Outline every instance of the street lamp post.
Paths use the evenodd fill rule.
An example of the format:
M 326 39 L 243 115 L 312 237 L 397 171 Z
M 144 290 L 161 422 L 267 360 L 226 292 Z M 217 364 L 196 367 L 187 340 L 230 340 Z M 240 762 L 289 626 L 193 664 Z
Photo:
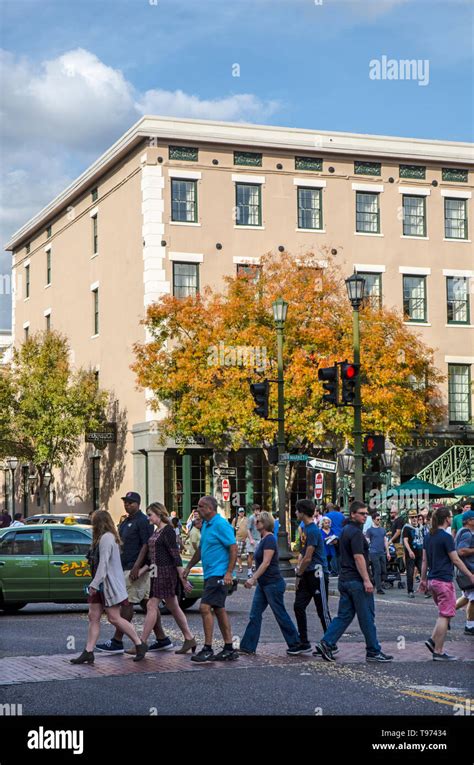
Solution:
M 355 467 L 355 498 L 364 501 L 363 490 L 363 465 L 362 442 L 361 407 L 361 393 L 360 370 L 355 381 L 354 415 L 353 428 Z M 360 340 L 359 317 L 359 310 L 364 298 L 365 286 L 365 279 L 355 272 L 345 281 L 349 300 L 353 309 L 353 348 L 354 364 L 360 366 Z
M 286 577 L 294 576 L 294 572 L 290 565 L 291 553 L 288 547 L 288 537 L 286 523 L 286 491 L 285 482 L 286 464 L 283 460 L 283 454 L 285 450 L 284 405 L 284 378 L 283 355 L 283 333 L 289 304 L 280 297 L 272 305 L 275 325 L 277 332 L 278 395 L 278 436 L 277 440 L 278 450 L 278 499 L 279 521 L 278 544 L 280 572 Z
M 382 463 L 385 469 L 385 482 L 386 486 L 385 495 L 387 500 L 387 495 L 391 488 L 392 476 L 392 471 L 397 451 L 396 446 L 392 443 L 388 437 L 385 437 L 384 452 L 381 456 Z M 387 501 L 386 502 L 386 508 L 387 506 Z
M 43 484 L 45 487 L 47 494 L 48 503 L 47 504 L 47 512 L 50 513 L 50 487 L 52 476 L 51 470 L 47 467 L 43 475 Z
M 21 469 L 22 471 L 23 495 L 23 516 L 26 518 L 28 514 L 28 486 L 29 468 L 29 464 L 23 464 Z
M 354 452 L 348 448 L 347 442 L 345 447 L 338 455 L 339 464 L 343 474 L 343 497 L 345 514 L 348 514 L 349 506 L 349 476 L 354 469 Z
M 7 465 L 11 472 L 12 478 L 11 494 L 12 498 L 12 519 L 14 518 L 15 512 L 15 485 L 14 478 L 15 472 L 18 466 L 19 462 L 18 458 L 14 457 L 9 457 L 6 461 Z

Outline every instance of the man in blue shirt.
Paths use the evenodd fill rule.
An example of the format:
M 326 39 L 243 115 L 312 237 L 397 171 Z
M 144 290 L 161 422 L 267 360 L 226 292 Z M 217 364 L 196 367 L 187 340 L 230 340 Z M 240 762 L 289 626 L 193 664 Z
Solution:
M 324 632 L 328 629 L 331 619 L 328 604 L 328 594 L 329 572 L 325 547 L 321 532 L 313 520 L 314 510 L 314 503 L 311 499 L 297 500 L 296 507 L 297 520 L 303 522 L 303 528 L 300 534 L 301 549 L 296 572 L 296 592 L 294 608 L 301 643 L 286 652 L 290 655 L 294 655 L 311 652 L 311 645 L 308 639 L 306 609 L 313 598 Z
M 237 557 L 237 546 L 233 528 L 225 518 L 217 513 L 217 500 L 211 496 L 205 496 L 198 501 L 197 509 L 203 520 L 200 545 L 184 571 L 184 577 L 188 576 L 191 569 L 198 561 L 202 561 L 204 577 L 204 592 L 201 599 L 200 610 L 203 622 L 205 641 L 203 649 L 192 657 L 192 661 L 200 662 L 211 661 L 230 661 L 238 658 L 238 652 L 233 649 L 231 624 L 224 606 L 228 590 L 233 581 L 233 572 Z M 212 648 L 214 625 L 214 613 L 224 640 L 224 649 L 215 655 Z

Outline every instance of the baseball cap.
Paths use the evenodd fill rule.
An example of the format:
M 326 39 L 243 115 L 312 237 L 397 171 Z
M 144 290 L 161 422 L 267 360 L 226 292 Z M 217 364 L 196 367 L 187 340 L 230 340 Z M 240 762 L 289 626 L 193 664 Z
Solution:
M 245 509 L 242 507 L 241 506 L 238 510 L 238 513 L 245 513 Z
M 122 500 L 125 500 L 129 502 L 135 502 L 139 504 L 141 503 L 141 499 L 140 495 L 136 492 L 130 491 L 132 492 L 127 492 L 125 496 L 121 497 Z
M 462 515 L 462 522 L 463 524 L 470 520 L 474 519 L 474 510 L 466 510 Z

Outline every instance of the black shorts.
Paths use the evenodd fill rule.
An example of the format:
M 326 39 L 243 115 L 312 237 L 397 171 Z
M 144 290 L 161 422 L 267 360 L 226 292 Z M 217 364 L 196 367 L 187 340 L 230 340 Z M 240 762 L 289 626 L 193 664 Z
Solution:
M 217 583 L 223 579 L 223 577 L 210 577 L 204 581 L 204 591 L 200 602 L 215 608 L 225 608 L 225 602 L 228 592 L 228 586 Z

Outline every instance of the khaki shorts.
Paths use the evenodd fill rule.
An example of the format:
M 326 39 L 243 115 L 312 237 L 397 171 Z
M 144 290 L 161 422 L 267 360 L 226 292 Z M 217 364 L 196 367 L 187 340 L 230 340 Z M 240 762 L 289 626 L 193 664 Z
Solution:
M 130 570 L 124 571 L 125 581 L 129 603 L 132 604 L 138 604 L 145 599 L 149 599 L 150 589 L 150 576 L 149 572 L 145 572 L 142 576 L 135 580 L 130 580 Z

